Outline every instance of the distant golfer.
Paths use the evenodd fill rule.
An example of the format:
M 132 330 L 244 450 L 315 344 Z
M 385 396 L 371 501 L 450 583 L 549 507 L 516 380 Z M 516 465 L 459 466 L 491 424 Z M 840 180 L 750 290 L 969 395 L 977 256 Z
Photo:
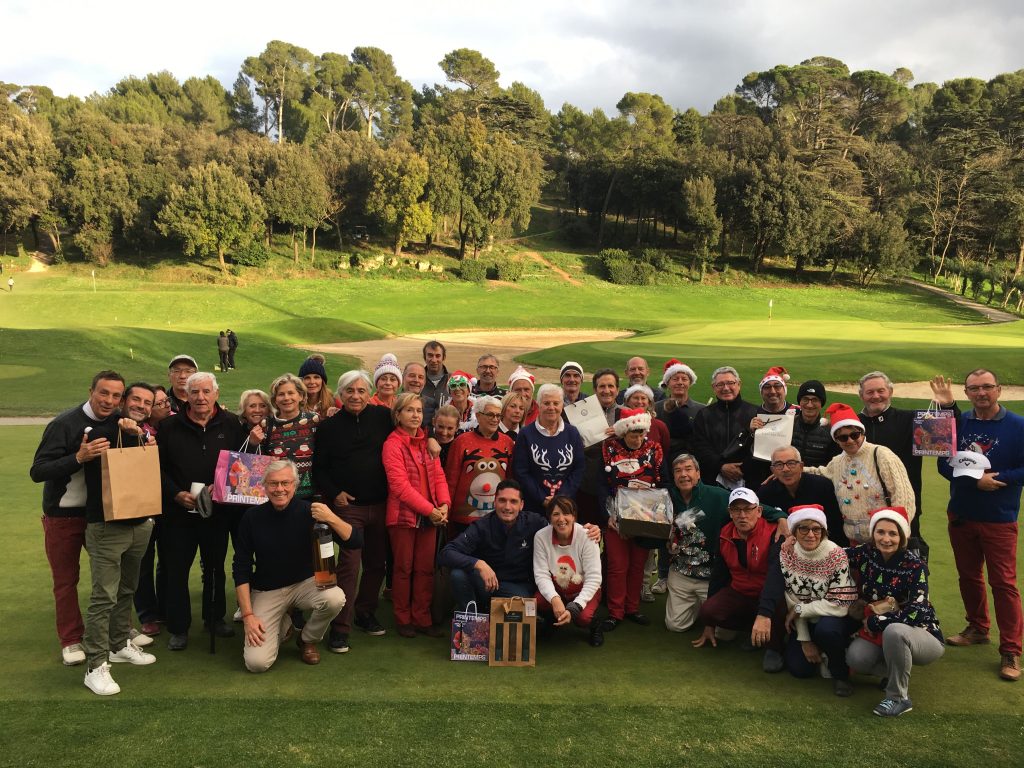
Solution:
M 14 278 L 10 277 L 7 282 L 9 288 L 9 292 L 13 293 L 14 285 Z

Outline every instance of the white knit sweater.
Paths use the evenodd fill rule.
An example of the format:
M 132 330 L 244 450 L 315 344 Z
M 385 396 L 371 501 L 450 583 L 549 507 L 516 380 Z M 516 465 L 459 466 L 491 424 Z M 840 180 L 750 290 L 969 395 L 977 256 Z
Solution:
M 575 602 L 584 608 L 601 586 L 602 580 L 599 545 L 588 538 L 585 529 L 577 523 L 574 527 L 571 543 L 564 546 L 555 542 L 553 528 L 549 525 L 536 533 L 534 543 L 534 578 L 539 592 L 549 603 L 557 593 L 566 603 Z
M 798 640 L 806 641 L 811 639 L 807 621 L 827 616 L 846 616 L 849 606 L 857 597 L 857 590 L 851 576 L 845 550 L 833 542 L 825 539 L 816 549 L 808 551 L 796 543 L 792 548 L 784 547 L 780 555 L 780 566 L 785 585 L 785 595 L 788 609 L 802 603 L 802 612 L 796 623 Z

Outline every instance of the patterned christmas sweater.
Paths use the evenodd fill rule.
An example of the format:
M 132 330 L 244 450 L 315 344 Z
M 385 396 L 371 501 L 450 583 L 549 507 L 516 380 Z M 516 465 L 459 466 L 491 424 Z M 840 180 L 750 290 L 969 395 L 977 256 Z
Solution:
M 511 475 L 510 470 L 514 441 L 508 435 L 497 430 L 491 438 L 484 437 L 477 428 L 457 436 L 451 444 L 445 464 L 445 472 L 452 501 L 450 517 L 453 522 L 466 525 L 493 511 L 497 484 Z
M 290 459 L 297 465 L 299 472 L 299 481 L 295 495 L 299 498 L 311 498 L 314 492 L 311 473 L 316 431 L 321 418 L 314 412 L 301 412 L 297 418 L 283 420 L 273 417 L 268 418 L 267 434 L 261 446 L 263 452 L 277 459 Z
M 920 558 L 905 549 L 887 562 L 879 551 L 872 545 L 863 544 L 846 550 L 851 572 L 856 583 L 860 599 L 868 603 L 874 602 L 892 596 L 898 604 L 897 610 L 884 614 L 874 615 L 869 618 L 867 627 L 871 632 L 880 633 L 890 624 L 901 623 L 924 628 L 943 644 L 944 640 L 939 623 L 928 597 L 928 567 Z

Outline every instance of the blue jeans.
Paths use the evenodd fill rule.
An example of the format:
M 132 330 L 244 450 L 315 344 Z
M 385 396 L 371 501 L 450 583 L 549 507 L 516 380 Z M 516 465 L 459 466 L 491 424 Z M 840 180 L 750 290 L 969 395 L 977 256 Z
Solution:
M 469 602 L 475 601 L 479 612 L 489 612 L 490 601 L 492 597 L 535 597 L 535 586 L 531 583 L 512 582 L 507 580 L 499 580 L 499 588 L 494 592 L 488 592 L 478 571 L 475 568 L 471 570 L 452 569 L 449 575 L 451 588 L 454 599 L 456 611 L 465 611 Z
M 833 679 L 846 680 L 849 676 L 849 670 L 846 658 L 846 649 L 851 634 L 857 627 L 857 623 L 846 617 L 823 617 L 809 623 L 811 638 L 820 652 L 828 655 L 828 667 Z M 785 663 L 791 674 L 798 678 L 808 678 L 818 673 L 818 665 L 808 662 L 794 631 L 788 638 L 785 649 Z

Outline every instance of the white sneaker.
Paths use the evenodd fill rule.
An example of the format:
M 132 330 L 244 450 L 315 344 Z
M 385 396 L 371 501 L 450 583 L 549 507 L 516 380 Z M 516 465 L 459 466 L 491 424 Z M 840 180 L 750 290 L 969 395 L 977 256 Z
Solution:
M 84 682 L 85 686 L 98 695 L 105 696 L 116 694 L 120 692 L 120 687 L 112 678 L 110 674 L 110 664 L 104 663 L 87 673 L 84 678 Z
M 233 622 L 238 623 L 242 623 L 242 614 L 240 606 L 236 610 L 233 615 Z
M 667 592 L 667 579 L 658 578 L 651 588 L 651 592 L 654 594 L 663 594 Z
M 153 642 L 153 638 L 140 632 L 138 629 L 132 628 L 129 633 L 129 639 L 137 647 L 142 648 L 151 645 Z
M 109 653 L 109 661 L 112 663 L 120 663 L 125 662 L 137 665 L 146 665 L 154 663 L 157 659 L 154 655 L 143 651 L 130 640 L 128 640 L 123 648 L 116 652 Z
M 648 584 L 644 583 L 642 587 L 642 591 L 641 595 L 640 600 L 645 603 L 650 603 L 655 602 L 655 598 L 652 592 L 651 588 Z
M 62 660 L 64 665 L 68 666 L 72 666 L 84 663 L 86 656 L 83 646 L 79 643 L 76 643 L 62 648 Z

